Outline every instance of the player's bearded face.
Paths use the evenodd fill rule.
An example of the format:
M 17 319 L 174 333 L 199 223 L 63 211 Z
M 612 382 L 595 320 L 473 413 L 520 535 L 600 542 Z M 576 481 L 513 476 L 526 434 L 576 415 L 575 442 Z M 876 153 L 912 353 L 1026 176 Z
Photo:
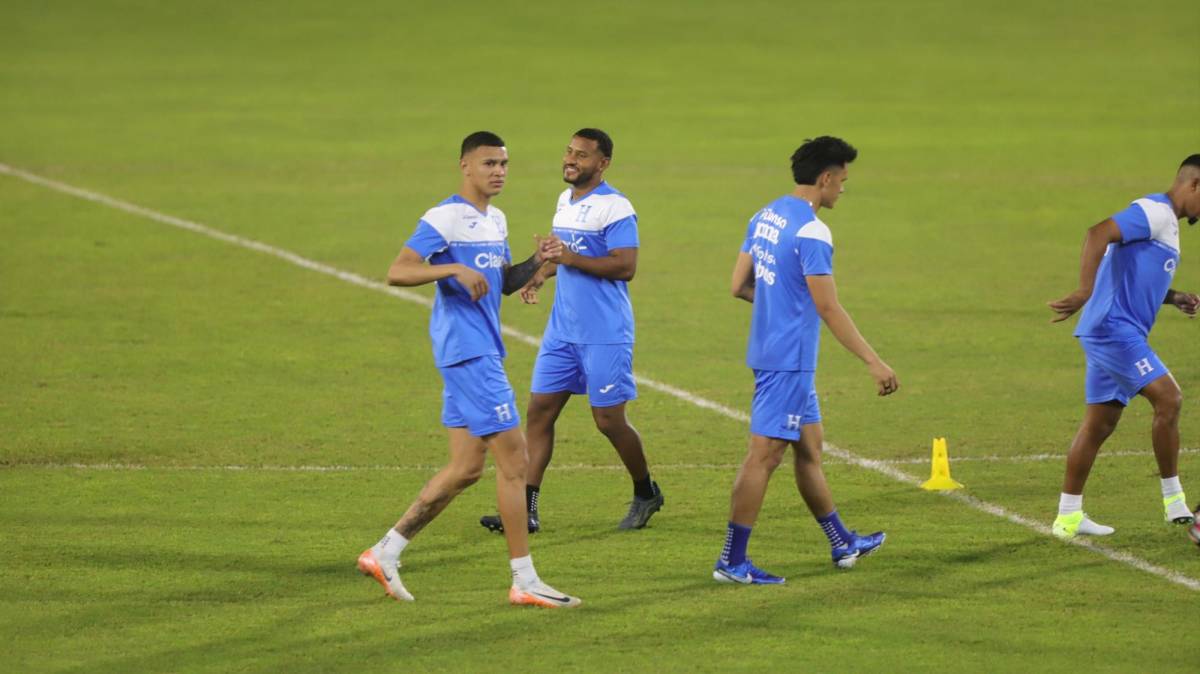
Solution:
M 586 184 L 593 180 L 598 172 L 602 171 L 608 161 L 599 150 L 597 141 L 574 137 L 566 149 L 562 165 L 564 182 L 577 186 Z

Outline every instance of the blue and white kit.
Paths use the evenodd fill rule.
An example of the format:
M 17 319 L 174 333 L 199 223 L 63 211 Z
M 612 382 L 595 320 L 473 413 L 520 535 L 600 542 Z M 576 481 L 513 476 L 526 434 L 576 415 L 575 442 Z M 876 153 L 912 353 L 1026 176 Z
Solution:
M 820 318 L 808 288 L 806 276 L 832 275 L 832 232 L 817 217 L 809 202 L 788 194 L 770 203 L 751 218 L 741 251 L 750 255 L 754 264 L 755 288 L 746 364 L 755 372 L 755 389 L 751 418 L 751 432 L 762 436 L 792 440 L 799 439 L 801 426 L 821 421 L 814 381 L 818 361 Z
M 534 368 L 532 390 L 536 393 L 587 393 L 593 407 L 608 407 L 636 398 L 637 392 L 632 370 L 632 354 L 634 339 L 633 313 L 626 282 L 598 277 L 566 265 L 557 268 L 557 286 L 551 314 Z M 607 257 L 612 250 L 639 247 L 637 216 L 629 200 L 605 181 L 578 200 L 572 200 L 569 187 L 559 197 L 552 230 L 573 253 L 588 257 Z
M 1111 218 L 1120 229 L 1122 240 L 1109 245 L 1098 269 L 1092 295 L 1084 307 L 1075 331 L 1086 356 L 1085 394 L 1088 405 L 1116 401 L 1124 405 L 1148 384 L 1170 372 L 1148 344 L 1147 339 L 1171 284 L 1180 256 L 1179 223 L 1167 195 L 1159 193 L 1140 198 Z
M 501 337 L 499 312 L 505 267 L 511 264 L 511 253 L 507 241 L 507 223 L 503 212 L 491 205 L 484 213 L 459 195 L 453 195 L 426 212 L 405 245 L 427 259 L 431 265 L 460 264 L 484 274 L 489 286 L 488 294 L 472 302 L 469 291 L 452 277 L 438 280 L 430 325 L 434 360 L 444 379 L 442 422 L 449 427 L 467 427 L 471 434 L 479 437 L 516 427 L 520 422 L 513 391 L 502 366 L 506 351 Z

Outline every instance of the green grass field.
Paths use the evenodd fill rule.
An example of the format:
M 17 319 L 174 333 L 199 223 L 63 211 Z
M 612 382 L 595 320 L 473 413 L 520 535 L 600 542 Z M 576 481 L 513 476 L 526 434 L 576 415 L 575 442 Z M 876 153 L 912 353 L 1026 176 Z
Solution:
M 638 373 L 736 410 L 747 410 L 753 381 L 743 362 L 749 307 L 728 297 L 728 277 L 749 215 L 791 186 L 786 157 L 806 137 L 832 132 L 860 148 L 846 196 L 824 218 L 834 231 L 840 298 L 904 384 L 899 395 L 878 400 L 864 368 L 826 336 L 818 381 L 828 442 L 847 453 L 923 479 L 932 437 L 947 436 L 955 474 L 974 498 L 1045 525 L 1052 520 L 1062 473 L 1062 455 L 1082 414 L 1082 357 L 1066 325 L 1051 325 L 1045 303 L 1073 288 L 1083 230 L 1142 194 L 1165 189 L 1180 159 L 1200 150 L 1196 2 L 952 3 L 615 2 L 577 8 L 556 3 L 271 3 L 2 2 L 0 7 L 0 164 L 272 246 L 377 281 L 424 210 L 458 188 L 457 144 L 468 131 L 491 128 L 510 143 L 510 184 L 495 203 L 507 212 L 514 255 L 524 256 L 551 219 L 562 147 L 579 126 L 602 126 L 617 142 L 610 179 L 639 209 L 642 246 L 634 293 Z M 1187 671 L 1200 585 L 1200 552 L 1162 519 L 1145 402 L 1132 405 L 1088 483 L 1087 510 L 1119 531 L 1096 552 L 834 456 L 826 467 L 840 510 L 853 527 L 888 530 L 888 546 L 849 573 L 838 573 L 785 468 L 776 477 L 749 550 L 758 563 L 790 578 L 783 588 L 717 586 L 708 575 L 723 538 L 730 484 L 749 432 L 745 423 L 646 386 L 630 409 L 668 503 L 643 532 L 616 532 L 629 482 L 580 399 L 564 413 L 532 551 L 543 577 L 586 600 L 578 612 L 511 609 L 503 542 L 475 523 L 495 507 L 491 474 L 456 502 L 405 553 L 404 576 L 418 602 L 396 605 L 354 571 L 354 557 L 391 525 L 446 456 L 439 379 L 429 352 L 426 307 L 0 171 L 0 670 L 7 671 L 1035 671 Z M 1151 340 L 1187 394 L 1200 389 L 1197 322 L 1164 310 Z M 541 334 L 550 297 L 533 308 L 508 300 L 503 320 L 525 334 Z M 510 338 L 507 370 L 524 405 L 535 349 Z M 1189 230 L 1175 287 L 1200 290 Z M 1200 453 L 1181 456 L 1183 484 L 1200 495 Z M 1200 446 L 1200 417 L 1185 405 L 1183 445 Z

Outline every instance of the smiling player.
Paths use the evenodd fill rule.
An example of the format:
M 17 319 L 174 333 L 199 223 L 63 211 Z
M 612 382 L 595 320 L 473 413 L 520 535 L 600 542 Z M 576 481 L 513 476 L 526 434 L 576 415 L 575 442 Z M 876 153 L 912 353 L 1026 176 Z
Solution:
M 541 485 L 553 452 L 555 421 L 572 395 L 587 393 L 596 426 L 617 451 L 633 481 L 633 497 L 625 517 L 618 523 L 618 529 L 641 529 L 664 504 L 662 492 L 650 476 L 640 436 L 625 416 L 626 403 L 638 395 L 633 373 L 634 318 L 627 285 L 636 272 L 639 241 L 637 215 L 626 197 L 602 178 L 612 159 L 613 141 L 603 130 L 587 128 L 576 131 L 563 154 L 563 180 L 570 185 L 559 197 L 553 223 L 553 236 L 543 241 L 542 251 L 549 263 L 522 293 L 527 302 L 536 301 L 534 294 L 547 277 L 557 275 L 558 285 L 551 314 L 534 367 L 526 430 L 529 444 L 529 469 L 527 489 L 528 527 L 531 532 L 540 529 L 538 507 Z M 480 522 L 484 527 L 501 532 L 507 526 L 496 516 L 484 516 Z

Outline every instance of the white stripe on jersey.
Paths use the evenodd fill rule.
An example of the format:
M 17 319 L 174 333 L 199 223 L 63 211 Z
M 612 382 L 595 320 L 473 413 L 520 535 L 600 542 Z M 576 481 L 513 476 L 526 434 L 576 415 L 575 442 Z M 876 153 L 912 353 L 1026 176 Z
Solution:
M 450 243 L 464 242 L 471 243 L 504 241 L 507 236 L 506 216 L 496 206 L 488 205 L 486 217 L 468 203 L 452 202 L 436 206 L 428 210 L 422 218 Z
M 1145 213 L 1148 221 L 1150 232 L 1150 239 L 1165 244 L 1176 251 L 1180 251 L 1179 231 L 1178 219 L 1170 206 L 1159 201 L 1146 198 L 1141 198 L 1134 201 Z
M 831 232 L 827 225 L 818 219 L 815 218 L 798 229 L 795 236 L 798 238 L 806 238 L 820 240 L 832 247 L 832 237 Z
M 556 212 L 553 221 L 553 227 L 583 231 L 598 232 L 610 224 L 634 215 L 635 211 L 630 201 L 621 194 L 591 194 L 576 203 L 571 204 L 571 189 L 567 188 L 559 197 Z

